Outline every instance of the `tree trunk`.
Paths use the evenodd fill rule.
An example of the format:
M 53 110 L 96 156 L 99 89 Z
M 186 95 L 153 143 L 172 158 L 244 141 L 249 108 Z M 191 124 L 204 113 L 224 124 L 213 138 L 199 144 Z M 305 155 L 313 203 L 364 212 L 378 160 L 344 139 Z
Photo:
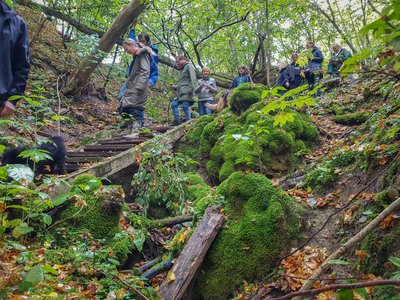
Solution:
M 271 62 L 271 49 L 270 40 L 271 42 L 270 35 L 270 28 L 269 9 L 269 4 L 268 0 L 266 0 L 266 43 L 267 61 L 266 70 L 267 82 L 267 86 L 270 86 L 270 80 Z
M 137 0 L 133 0 L 123 8 L 118 15 L 110 27 L 101 38 L 99 42 L 99 45 L 94 52 L 84 59 L 70 77 L 62 93 L 78 96 L 81 91 L 84 87 L 95 69 L 102 61 L 105 58 L 106 54 L 110 52 L 116 42 L 124 33 L 133 20 L 141 14 L 149 1 Z

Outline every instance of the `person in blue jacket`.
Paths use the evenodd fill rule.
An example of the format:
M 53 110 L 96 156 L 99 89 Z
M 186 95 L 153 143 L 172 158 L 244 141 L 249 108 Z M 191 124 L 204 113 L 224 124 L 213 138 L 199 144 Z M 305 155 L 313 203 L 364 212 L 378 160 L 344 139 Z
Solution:
M 11 96 L 23 95 L 26 87 L 30 67 L 29 52 L 29 44 L 27 26 L 23 19 L 15 12 L 2 0 L 0 0 L 0 117 L 9 117 L 14 113 L 16 104 L 19 99 L 9 100 Z
M 305 68 L 306 80 L 307 78 L 309 88 L 310 90 L 314 89 L 316 83 L 318 83 L 319 79 L 319 73 L 322 68 L 322 63 L 324 59 L 324 57 L 321 51 L 318 47 L 315 46 L 314 42 L 310 41 L 307 41 L 306 46 L 310 53 L 308 57 L 308 64 Z M 321 93 L 320 90 L 318 88 L 317 95 L 318 97 Z
M 150 70 L 150 74 L 148 82 L 149 87 L 154 87 L 158 79 L 158 50 L 157 46 L 152 44 L 149 35 L 146 33 L 140 33 L 137 38 L 136 35 L 135 30 L 136 29 L 132 28 L 129 33 L 129 38 L 146 46 L 147 51 L 151 54 Z M 121 100 L 126 89 L 126 81 L 122 86 L 117 98 Z M 125 74 L 126 78 L 129 78 L 133 64 L 133 60 L 130 65 L 127 69 Z

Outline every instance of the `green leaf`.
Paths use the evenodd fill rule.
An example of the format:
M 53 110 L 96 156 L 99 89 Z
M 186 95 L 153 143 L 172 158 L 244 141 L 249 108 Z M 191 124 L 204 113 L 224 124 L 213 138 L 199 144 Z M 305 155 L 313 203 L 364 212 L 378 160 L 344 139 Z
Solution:
M 294 120 L 294 113 L 280 113 L 275 116 L 274 124 L 272 125 L 277 126 L 283 127 L 287 122 L 293 122 Z
M 22 291 L 26 291 L 35 286 L 44 280 L 44 276 L 43 267 L 41 264 L 39 264 L 33 267 L 32 267 L 25 277 L 21 283 L 20 281 L 19 287 Z
M 47 160 L 53 160 L 52 156 L 50 156 L 48 151 L 41 149 L 30 149 L 23 151 L 18 155 L 19 157 L 28 158 L 35 162 L 36 163 L 40 161 Z
M 351 265 L 351 262 L 344 260 L 338 259 L 334 259 L 332 260 L 331 260 L 327 262 L 328 264 L 339 265 Z
M 29 209 L 28 207 L 21 205 L 7 205 L 6 209 L 7 207 L 7 209 L 9 208 L 20 209 L 26 211 L 30 210 Z
M 0 145 L 0 153 L 3 153 L 6 148 L 6 146 L 4 145 Z
M 67 194 L 60 194 L 62 195 L 58 195 L 56 199 L 54 201 L 54 203 L 53 201 L 54 206 L 58 206 L 63 204 L 69 199 L 69 195 Z
M 54 274 L 52 275 L 57 275 L 59 274 L 58 270 L 57 270 L 52 267 L 48 265 L 44 265 L 43 267 L 43 271 L 47 273 Z
M 400 268 L 400 258 L 396 257 L 390 257 L 389 260 L 391 263 L 395 265 L 395 266 Z
M 11 165 L 7 165 L 7 173 L 9 177 L 16 181 L 21 181 L 19 180 L 24 179 L 29 182 L 33 182 L 34 178 L 34 174 L 32 170 L 32 169 L 27 166 L 19 164 L 15 164 Z
M 26 234 L 33 231 L 34 230 L 33 228 L 28 226 L 28 225 L 24 222 L 14 228 L 12 232 L 12 234 L 14 238 L 18 238 L 22 235 Z
M 336 291 L 337 300 L 353 300 L 354 298 L 354 294 L 352 289 L 340 289 Z
M 365 288 L 357 288 L 356 290 L 359 295 L 365 300 L 368 300 L 369 298 L 369 296 Z
M 52 223 L 52 217 L 46 214 L 42 214 L 42 220 L 44 224 L 49 225 Z
M 6 4 L 10 6 L 12 8 L 13 8 L 13 4 L 12 4 L 11 0 L 5 0 Z

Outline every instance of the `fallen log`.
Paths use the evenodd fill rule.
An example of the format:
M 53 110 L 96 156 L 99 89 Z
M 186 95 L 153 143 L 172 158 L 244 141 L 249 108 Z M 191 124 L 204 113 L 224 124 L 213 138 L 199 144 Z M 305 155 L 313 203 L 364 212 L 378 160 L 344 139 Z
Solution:
M 146 227 L 150 229 L 154 228 L 167 227 L 179 224 L 194 220 L 193 219 L 193 215 L 188 214 L 186 215 L 185 215 L 173 217 L 162 219 L 151 221 Z
M 215 237 L 219 231 L 223 223 L 224 218 L 218 207 L 208 207 L 205 212 L 203 218 L 175 263 L 171 271 L 174 276 L 168 276 L 161 285 L 160 292 L 162 299 L 177 300 L 182 298 L 186 292 L 189 285 L 198 269 L 201 265 L 208 250 Z M 174 277 L 174 281 L 170 279 Z
M 141 271 L 142 272 L 143 272 L 148 269 L 159 263 L 161 261 L 161 257 L 158 257 L 144 264 L 137 268 Z
M 143 273 L 141 277 L 147 280 L 150 280 L 159 274 L 160 274 L 171 269 L 173 265 L 173 260 L 170 256 L 169 258 L 163 261 L 155 266 L 149 270 Z

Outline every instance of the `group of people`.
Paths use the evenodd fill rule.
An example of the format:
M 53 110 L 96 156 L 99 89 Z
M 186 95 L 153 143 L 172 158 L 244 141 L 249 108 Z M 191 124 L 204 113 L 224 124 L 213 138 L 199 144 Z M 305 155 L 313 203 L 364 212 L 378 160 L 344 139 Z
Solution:
M 1 67 L 0 86 L 0 117 L 10 117 L 14 112 L 19 96 L 23 96 L 27 81 L 30 67 L 29 54 L 29 44 L 27 27 L 23 19 L 8 6 L 4 0 L 0 0 L 0 63 Z M 133 59 L 126 72 L 127 81 L 123 85 L 118 96 L 120 103 L 119 112 L 126 117 L 120 128 L 141 128 L 144 124 L 144 113 L 146 101 L 149 93 L 149 88 L 154 86 L 158 79 L 158 48 L 152 44 L 148 34 L 142 33 L 136 37 L 135 29 L 130 29 L 129 38 L 123 42 L 123 47 L 126 52 L 132 55 Z M 192 116 L 190 108 L 197 98 L 199 115 L 211 114 L 211 108 L 215 108 L 214 98 L 218 91 L 216 80 L 210 77 L 210 69 L 206 67 L 202 69 L 201 78 L 197 80 L 194 67 L 185 56 L 176 56 L 176 66 L 180 73 L 176 87 L 176 97 L 171 104 L 174 117 L 174 126 L 181 122 L 178 106 L 182 106 L 186 120 L 190 120 Z M 284 87 L 280 93 L 299 87 L 306 80 L 310 89 L 314 88 L 322 76 L 322 63 L 324 59 L 322 52 L 312 41 L 307 41 L 306 46 L 309 52 L 307 65 L 301 68 L 298 62 L 299 56 L 296 52 L 291 55 L 291 63 L 280 69 L 281 73 L 276 85 Z M 332 45 L 333 55 L 328 64 L 328 73 L 334 78 L 339 77 L 339 71 L 344 61 L 351 57 L 351 53 L 337 44 Z M 249 69 L 242 64 L 238 69 L 238 75 L 232 82 L 229 90 L 223 94 L 221 99 L 226 104 L 230 90 L 246 82 L 253 82 Z M 318 89 L 317 95 L 321 94 Z
M 291 58 L 291 62 L 289 65 L 280 67 L 280 75 L 278 79 L 277 85 L 285 88 L 278 92 L 282 95 L 288 90 L 294 89 L 304 84 L 304 79 L 307 80 L 308 86 L 311 91 L 323 76 L 322 69 L 322 65 L 324 58 L 322 51 L 311 41 L 307 41 L 306 46 L 309 52 L 308 59 L 308 63 L 305 67 L 301 67 L 298 63 L 299 55 L 298 53 L 292 53 Z M 338 78 L 340 75 L 340 69 L 346 59 L 352 57 L 351 52 L 337 44 L 332 45 L 333 54 L 328 65 L 328 74 L 330 74 L 332 78 Z M 318 88 L 316 95 L 319 96 L 321 92 Z

